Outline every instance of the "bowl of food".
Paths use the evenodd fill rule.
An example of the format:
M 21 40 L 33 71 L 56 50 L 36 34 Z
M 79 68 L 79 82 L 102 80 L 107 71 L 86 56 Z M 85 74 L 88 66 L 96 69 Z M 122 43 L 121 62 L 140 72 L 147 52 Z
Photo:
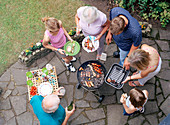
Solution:
M 94 36 L 88 36 L 84 38 L 82 44 L 83 49 L 88 52 L 92 52 L 96 51 L 99 47 L 99 40 L 94 40 L 97 38 Z
M 70 56 L 73 56 L 78 54 L 80 50 L 80 46 L 78 42 L 74 41 L 73 42 L 69 41 L 64 45 L 64 47 L 65 53 Z

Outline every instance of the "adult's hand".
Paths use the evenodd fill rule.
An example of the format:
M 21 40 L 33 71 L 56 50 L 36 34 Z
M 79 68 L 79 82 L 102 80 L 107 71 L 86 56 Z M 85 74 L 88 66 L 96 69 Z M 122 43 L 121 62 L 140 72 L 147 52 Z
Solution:
M 73 109 L 70 111 L 69 112 L 67 106 L 65 109 L 66 113 L 66 117 L 68 117 L 68 118 L 72 115 L 74 114 L 75 110 L 75 104 L 73 104 Z
M 125 66 L 126 70 L 129 70 L 130 68 L 130 64 L 127 59 L 128 58 L 125 58 L 123 66 L 124 68 Z
M 112 39 L 112 34 L 111 36 L 110 29 L 106 37 L 106 42 L 108 46 L 110 44 Z
M 130 76 L 129 76 L 121 83 L 125 83 L 130 80 Z
M 60 54 L 64 55 L 65 54 L 65 50 L 61 49 L 58 50 Z
M 65 87 L 60 87 L 54 92 L 52 93 L 56 95 L 61 95 L 60 92 L 60 90 L 64 88 Z

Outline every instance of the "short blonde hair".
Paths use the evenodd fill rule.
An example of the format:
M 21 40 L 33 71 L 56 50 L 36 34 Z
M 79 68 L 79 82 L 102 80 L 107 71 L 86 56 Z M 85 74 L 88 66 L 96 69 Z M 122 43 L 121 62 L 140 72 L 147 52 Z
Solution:
M 128 58 L 128 61 L 132 67 L 136 68 L 138 70 L 143 70 L 147 68 L 149 64 L 150 58 L 149 53 L 141 49 L 136 49 L 138 50 L 134 50 Z
M 45 27 L 47 30 L 55 32 L 55 31 L 59 30 L 60 27 L 59 22 L 59 21 L 53 17 L 45 17 L 41 19 L 43 20 L 42 21 L 45 25 Z

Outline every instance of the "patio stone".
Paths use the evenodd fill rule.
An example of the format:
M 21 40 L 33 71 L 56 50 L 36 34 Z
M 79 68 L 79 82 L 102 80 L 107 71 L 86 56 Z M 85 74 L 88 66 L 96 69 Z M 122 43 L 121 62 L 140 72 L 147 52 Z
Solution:
M 91 124 L 86 124 L 89 125 L 106 125 L 105 122 L 105 120 L 98 120 L 98 121 L 90 123 Z
M 4 100 L 5 99 L 10 95 L 12 91 L 11 90 L 7 90 L 3 96 Z
M 129 93 L 130 90 L 134 88 L 131 86 L 130 87 L 128 83 L 125 83 L 123 87 L 124 94 L 125 93 Z
M 158 108 L 156 101 L 148 101 L 145 105 L 145 110 L 144 114 L 147 115 L 145 114 L 157 113 L 159 111 Z
M 105 96 L 104 100 L 102 101 L 102 105 L 105 105 L 112 104 L 116 103 L 116 96 L 114 95 L 110 96 Z
M 167 116 L 170 112 L 170 108 L 168 108 L 170 105 L 170 96 L 168 96 L 168 97 L 162 104 L 160 108 L 165 114 Z
M 111 57 L 107 57 L 107 59 L 104 65 L 106 69 L 107 73 L 111 67 L 114 63 L 119 63 L 120 59 L 118 58 L 113 58 L 113 54 Z
M 82 99 L 84 95 L 84 89 L 83 88 L 77 89 L 75 86 L 75 91 L 74 98 L 77 99 Z
M 100 89 L 99 87 L 99 91 L 101 95 L 113 95 L 114 94 L 116 89 L 109 85 L 105 83 L 104 83 Z
M 32 125 L 33 121 L 33 117 L 31 113 L 29 112 L 25 112 L 25 113 L 20 115 L 16 117 L 18 124 L 19 125 Z
M 67 77 L 64 71 L 63 73 L 58 76 L 59 78 L 59 83 L 65 84 L 69 84 L 68 83 Z
M 87 101 L 81 100 L 80 101 L 76 101 L 75 105 L 77 106 L 75 107 L 81 107 L 82 108 L 86 107 L 90 107 L 89 103 Z
M 72 121 L 74 119 L 78 116 L 80 115 L 80 113 L 85 109 L 76 109 L 74 113 L 69 119 L 68 121 Z
M 11 66 L 11 68 L 23 69 L 28 70 L 28 69 L 29 68 L 24 65 L 19 61 L 16 62 L 16 63 Z
M 146 84 L 149 83 L 155 84 L 155 79 L 156 81 L 155 77 L 153 77 L 147 81 Z
M 152 115 L 147 115 L 146 117 L 151 124 L 152 125 L 158 125 L 158 121 L 157 116 L 156 114 Z
M 100 104 L 101 103 L 94 102 L 90 102 L 90 106 L 93 108 L 97 108 Z
M 170 52 L 160 52 L 161 58 L 164 59 L 170 59 Z
M 41 58 L 37 60 L 37 64 L 39 68 L 42 68 L 47 64 L 48 60 L 44 57 L 42 58 Z
M 108 125 L 113 125 L 114 122 L 114 125 L 124 125 L 127 121 L 128 117 L 127 116 L 123 116 L 123 106 L 121 105 L 108 105 L 107 108 L 107 119 Z
M 26 111 L 26 95 L 21 95 L 23 96 L 11 96 L 10 99 L 12 105 L 16 114 L 17 115 L 18 115 Z
M 5 110 L 3 111 L 2 112 L 2 113 L 6 121 L 7 121 L 13 117 L 14 117 L 14 114 L 12 110 Z
M 134 118 L 129 120 L 128 123 L 130 125 L 135 125 L 137 123 L 139 125 L 143 124 L 141 123 L 146 119 L 144 117 L 140 115 L 140 116 Z
M 0 77 L 0 81 L 10 81 L 11 77 L 10 70 L 9 69 Z
M 163 69 L 170 69 L 170 61 L 163 60 L 161 67 Z
M 26 85 L 26 74 L 27 70 L 16 69 L 12 68 L 11 71 L 12 74 L 14 78 L 14 80 L 17 86 L 18 85 Z
M 150 125 L 146 120 L 143 125 Z
M 11 109 L 11 105 L 8 97 L 6 100 L 2 100 L 1 102 L 0 109 L 2 110 L 6 110 Z
M 56 53 L 55 52 L 51 52 L 46 56 L 44 57 L 49 61 L 53 58 L 54 58 L 55 55 L 56 57 Z
M 18 91 L 16 87 L 12 92 L 12 94 L 13 96 L 18 94 Z
M 122 90 L 118 90 L 116 91 L 117 103 L 121 104 L 120 100 L 121 96 L 123 93 L 123 91 Z
M 77 70 L 80 66 L 81 64 L 78 59 L 76 62 L 72 62 L 73 65 Z
M 17 89 L 19 93 L 19 95 L 24 95 L 22 94 L 28 93 L 28 90 L 27 86 L 16 86 Z
M 162 94 L 160 94 L 156 96 L 158 104 L 158 107 L 161 103 L 162 101 L 163 103 L 164 99 Z
M 150 46 L 155 44 L 155 41 L 148 38 L 142 38 L 142 42 L 140 43 L 145 44 L 150 45 Z
M 170 80 L 169 73 L 170 75 L 170 70 L 162 70 L 157 76 L 160 78 L 167 80 Z
M 162 51 L 169 51 L 169 45 L 167 41 L 156 40 L 157 44 L 158 44 Z
M 70 125 L 79 125 L 84 123 L 88 123 L 90 120 L 86 118 L 82 113 L 81 115 L 72 122 L 71 123 Z
M 156 87 L 156 94 L 158 94 L 162 92 L 163 91 L 159 88 L 161 87 Z
M 64 108 L 68 106 L 67 102 L 65 98 L 61 98 L 60 101 L 60 103 L 62 106 Z
M 4 89 L 7 87 L 8 83 L 9 82 L 0 82 L 0 87 L 2 87 Z
M 85 100 L 90 101 L 96 101 L 97 103 L 97 98 L 90 92 L 88 92 L 85 98 Z
M 170 35 L 170 32 L 167 30 L 165 30 L 159 29 L 160 39 L 163 39 L 170 40 L 170 36 L 169 38 Z
M 11 81 L 8 86 L 8 89 L 12 89 L 13 90 L 15 88 L 14 83 L 15 82 Z
M 170 82 L 164 81 L 165 80 L 160 80 L 161 86 L 162 87 L 164 96 L 167 97 L 170 93 L 169 89 L 170 91 L 170 83 L 169 85 Z
M 5 122 L 4 117 L 3 119 L 0 115 L 0 125 L 4 125 Z
M 116 51 L 117 51 L 117 45 L 115 44 L 110 44 L 108 47 L 107 52 L 106 50 L 107 56 L 112 56 L 113 58 L 113 52 Z M 106 48 L 106 45 L 105 46 Z
M 159 32 L 158 28 L 152 28 L 151 37 L 157 38 L 157 37 L 159 33 Z
M 165 116 L 161 117 L 159 120 L 159 122 L 163 122 L 165 124 L 162 125 L 166 125 L 166 121 L 165 123 L 162 121 L 167 117 Z
M 91 60 L 95 60 L 96 58 L 96 52 L 89 53 L 87 52 L 82 48 L 81 49 L 81 55 L 80 60 L 81 64 L 87 61 Z
M 78 83 L 77 76 L 77 71 L 74 73 L 71 72 L 69 78 L 69 83 Z
M 149 99 L 155 99 L 155 84 L 146 84 L 143 86 L 137 87 L 138 89 L 143 90 L 147 90 L 149 94 L 148 100 Z
M 54 57 L 49 63 L 54 66 L 55 66 L 56 70 L 56 73 L 59 74 L 64 71 L 66 70 L 66 68 L 59 58 L 56 56 L 54 56 Z
M 33 125 L 39 125 L 39 121 L 35 120 L 33 121 Z
M 8 121 L 7 121 L 5 125 L 17 125 L 16 122 L 15 116 L 14 118 L 13 118 Z
M 85 111 L 86 114 L 90 120 L 91 121 L 95 121 L 106 117 L 104 112 L 103 108 L 100 108 L 96 109 Z
M 73 102 L 73 94 L 74 86 L 72 85 L 66 85 L 64 86 L 66 90 L 66 96 L 68 100 L 67 99 L 69 105 L 71 102 L 72 100 Z

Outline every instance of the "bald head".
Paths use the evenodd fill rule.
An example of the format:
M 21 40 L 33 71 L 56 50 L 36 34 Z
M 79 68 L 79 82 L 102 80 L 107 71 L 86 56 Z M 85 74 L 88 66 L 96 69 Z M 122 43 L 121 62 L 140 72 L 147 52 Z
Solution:
M 51 94 L 53 95 L 48 95 L 43 99 L 42 103 L 42 107 L 45 112 L 50 113 L 55 112 L 58 108 L 60 101 L 59 97 L 56 95 Z

